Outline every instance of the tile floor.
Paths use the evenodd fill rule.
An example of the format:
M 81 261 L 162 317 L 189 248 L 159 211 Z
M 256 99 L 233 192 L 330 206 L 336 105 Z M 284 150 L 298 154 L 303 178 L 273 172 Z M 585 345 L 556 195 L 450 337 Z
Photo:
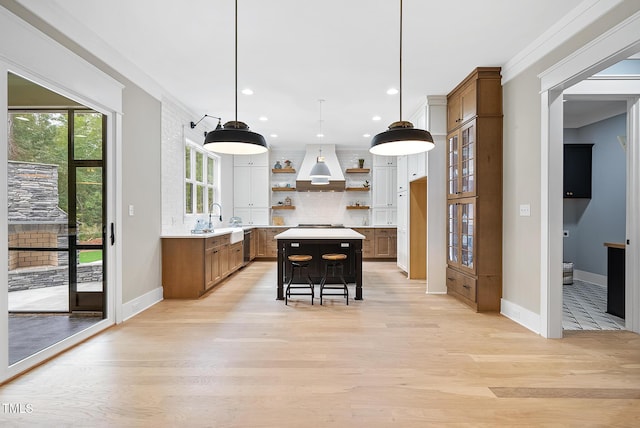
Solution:
M 563 285 L 563 330 L 620 330 L 625 328 L 625 319 L 606 313 L 607 295 L 607 291 L 606 287 L 574 279 L 573 284 L 567 285 Z

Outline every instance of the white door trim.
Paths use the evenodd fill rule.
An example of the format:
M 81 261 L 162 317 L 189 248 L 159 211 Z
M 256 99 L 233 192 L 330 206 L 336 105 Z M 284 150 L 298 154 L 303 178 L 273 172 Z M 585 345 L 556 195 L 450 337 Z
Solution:
M 541 263 L 541 282 L 540 286 L 541 306 L 541 333 L 544 337 L 553 338 L 562 337 L 562 300 L 561 287 L 556 287 L 562 275 L 562 193 L 562 91 L 596 73 L 640 51 L 640 11 L 539 75 L 541 82 Z M 626 272 L 627 302 L 626 312 L 628 329 L 640 333 L 640 289 L 640 269 L 638 265 L 640 246 L 633 238 L 626 250 L 627 266 L 635 266 Z M 628 164 L 627 189 L 633 194 L 627 196 L 627 231 L 637 234 L 638 222 L 638 179 L 640 164 L 636 150 L 632 150 L 633 155 Z M 630 123 L 627 147 L 633 146 L 637 149 L 639 143 L 638 120 L 638 102 L 629 107 L 629 116 L 635 118 Z M 631 209 L 637 210 L 629 216 Z
M 625 322 L 627 329 L 640 334 L 640 97 L 628 100 L 627 129 L 627 197 L 626 227 L 628 243 L 626 247 L 625 256 Z
M 0 8 L 0 40 L 20 40 L 20 44 L 12 43 L 0 44 L 0 101 L 5 107 L 0 109 L 0 139 L 6 149 L 7 124 L 7 72 L 14 72 L 40 85 L 81 103 L 107 116 L 108 130 L 107 155 L 109 174 L 107 183 L 108 225 L 114 218 L 118 226 L 121 222 L 121 183 L 120 174 L 122 140 L 121 133 L 122 93 L 123 85 L 77 55 L 56 42 L 5 9 Z M 4 215 L 0 217 L 0 259 L 4 261 L 0 266 L 0 350 L 0 383 L 35 366 L 117 322 L 122 303 L 121 251 L 118 239 L 115 247 L 107 246 L 107 290 L 107 318 L 89 328 L 31 356 L 9 367 L 8 362 L 8 307 L 7 262 L 8 258 L 7 239 L 7 194 L 6 189 L 7 153 L 5 148 L 0 155 L 0 198 Z

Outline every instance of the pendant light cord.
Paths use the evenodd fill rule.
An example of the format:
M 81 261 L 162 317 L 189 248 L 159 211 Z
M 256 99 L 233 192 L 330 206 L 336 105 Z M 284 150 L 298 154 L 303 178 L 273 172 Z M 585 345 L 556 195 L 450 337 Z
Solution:
M 238 116 L 237 111 L 238 113 L 238 2 L 239 1 L 235 0 L 235 121 L 237 125 Z
M 403 26 L 403 2 L 404 1 L 400 0 L 400 34 L 399 41 L 400 45 L 399 50 L 399 74 L 400 72 L 399 81 L 399 103 L 400 101 L 399 111 L 400 115 L 399 120 L 402 121 L 402 95 L 403 91 L 402 76 L 402 48 L 403 42 L 402 44 Z
M 324 137 L 323 130 L 322 110 L 322 103 L 326 100 L 322 99 L 317 100 L 319 101 L 319 128 L 320 132 L 319 136 Z

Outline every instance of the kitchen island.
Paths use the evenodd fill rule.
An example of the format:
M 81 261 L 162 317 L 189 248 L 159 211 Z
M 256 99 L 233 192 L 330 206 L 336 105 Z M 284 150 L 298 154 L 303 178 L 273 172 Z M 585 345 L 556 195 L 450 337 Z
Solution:
M 287 259 L 289 255 L 300 254 L 307 254 L 313 257 L 309 267 L 309 274 L 314 284 L 319 284 L 324 273 L 322 255 L 328 253 L 341 253 L 347 255 L 344 271 L 344 277 L 347 283 L 356 283 L 355 300 L 362 300 L 362 243 L 365 236 L 351 229 L 345 228 L 292 228 L 275 236 L 277 243 L 277 300 L 284 300 L 283 286 L 289 279 L 290 272 Z M 341 283 L 340 278 L 328 276 L 327 283 Z

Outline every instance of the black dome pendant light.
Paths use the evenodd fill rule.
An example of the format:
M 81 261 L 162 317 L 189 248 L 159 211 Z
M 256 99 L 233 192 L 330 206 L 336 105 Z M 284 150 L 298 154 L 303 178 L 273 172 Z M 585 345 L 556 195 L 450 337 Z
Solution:
M 370 152 L 375 155 L 390 156 L 395 156 L 406 155 L 429 151 L 435 147 L 433 138 L 428 131 L 414 128 L 411 122 L 402 120 L 402 44 L 403 2 L 400 0 L 400 53 L 399 57 L 400 85 L 399 92 L 400 116 L 400 120 L 389 125 L 388 130 L 380 133 L 374 136 L 371 142 Z
M 207 150 L 218 153 L 240 155 L 249 155 L 265 153 L 269 150 L 267 143 L 262 135 L 251 131 L 246 123 L 237 120 L 238 104 L 238 42 L 238 1 L 235 0 L 235 120 L 226 122 L 222 128 L 218 127 L 214 130 L 206 134 L 203 146 Z

